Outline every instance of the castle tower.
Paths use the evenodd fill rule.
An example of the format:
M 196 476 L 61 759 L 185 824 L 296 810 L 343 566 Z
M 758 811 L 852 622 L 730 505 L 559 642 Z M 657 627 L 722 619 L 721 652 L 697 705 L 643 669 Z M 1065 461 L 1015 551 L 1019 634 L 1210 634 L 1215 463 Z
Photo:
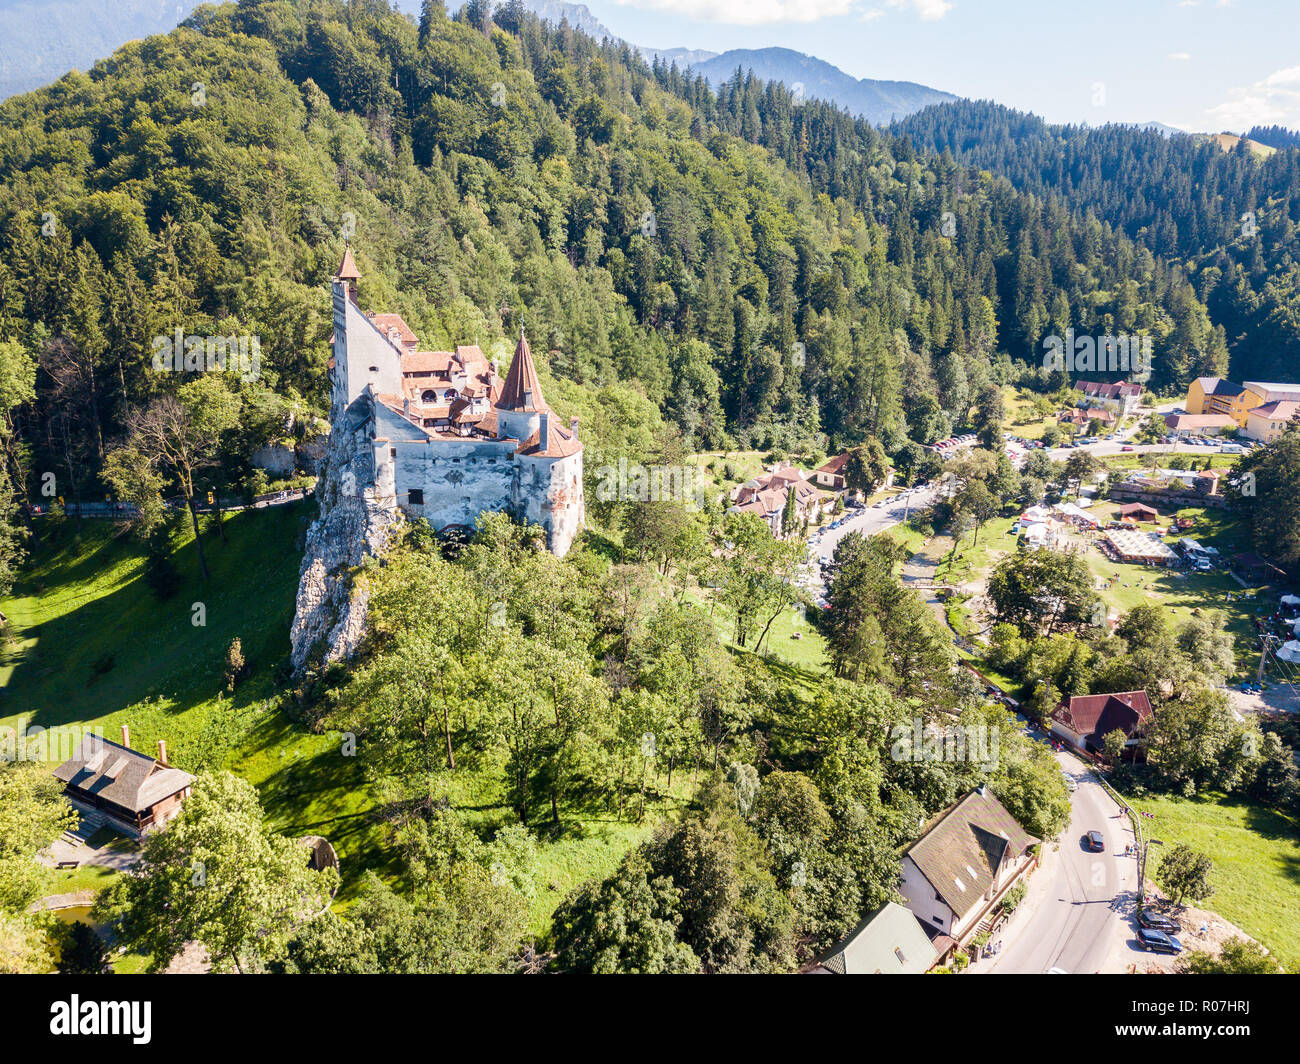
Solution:
M 522 442 L 539 430 L 542 414 L 550 412 L 543 397 L 529 346 L 521 326 L 520 336 L 510 368 L 496 404 L 498 419 L 497 438 L 516 438 Z
M 357 300 L 357 283 L 359 279 L 359 273 L 349 246 L 345 241 L 345 248 L 342 260 L 335 279 L 345 285 L 349 298 L 355 304 Z

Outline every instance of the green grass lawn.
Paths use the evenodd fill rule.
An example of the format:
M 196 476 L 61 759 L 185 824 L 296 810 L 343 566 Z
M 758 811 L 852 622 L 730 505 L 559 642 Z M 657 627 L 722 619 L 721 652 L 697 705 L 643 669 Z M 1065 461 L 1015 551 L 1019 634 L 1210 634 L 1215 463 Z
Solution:
M 311 501 L 232 515 L 226 521 L 227 544 L 205 533 L 211 579 L 200 579 L 192 534 L 178 531 L 172 546 L 183 585 L 174 597 L 161 602 L 143 580 L 143 551 L 123 530 L 106 522 L 45 521 L 40 528 L 42 538 L 12 595 L 0 607 L 11 621 L 10 638 L 0 655 L 0 725 L 95 726 L 117 741 L 122 723 L 130 726 L 132 747 L 149 752 L 165 738 L 170 761 L 188 771 L 226 768 L 255 784 L 272 827 L 288 835 L 326 835 L 339 853 L 343 881 L 338 904 L 349 904 L 365 871 L 393 874 L 398 862 L 358 758 L 343 756 L 340 733 L 313 734 L 286 713 L 286 665 L 301 555 L 300 535 L 316 511 Z M 646 837 L 660 817 L 684 805 L 692 784 L 679 772 L 670 794 L 655 797 L 639 824 L 586 808 L 566 817 L 561 831 L 539 830 L 538 890 L 531 917 L 534 932 L 544 932 L 555 905 L 579 882 L 609 873 L 626 850 Z M 459 771 L 453 803 L 466 820 L 484 832 L 512 818 L 490 764 Z M 113 873 L 89 866 L 52 874 L 51 893 L 102 887 Z M 224 653 L 237 635 L 252 671 L 232 695 L 223 688 Z M 805 635 L 803 647 L 783 633 L 794 654 L 817 655 L 817 634 Z M 191 624 L 198 601 L 206 608 L 206 625 Z M 124 958 L 119 970 L 138 968 L 145 960 Z
M 1152 797 L 1130 800 L 1136 810 L 1153 814 L 1156 820 L 1144 822 L 1166 847 L 1181 842 L 1210 855 L 1214 863 L 1212 881 L 1217 891 L 1201 905 L 1216 912 L 1265 944 L 1291 973 L 1300 971 L 1300 839 L 1297 823 L 1269 809 L 1239 799 L 1209 796 L 1193 798 Z M 1159 847 L 1153 847 L 1151 877 L 1159 859 Z

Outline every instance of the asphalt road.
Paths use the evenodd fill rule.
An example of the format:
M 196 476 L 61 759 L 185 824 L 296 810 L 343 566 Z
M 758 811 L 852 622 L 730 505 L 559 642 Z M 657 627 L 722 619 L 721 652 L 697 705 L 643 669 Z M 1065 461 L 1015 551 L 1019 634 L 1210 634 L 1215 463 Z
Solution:
M 852 532 L 858 532 L 865 536 L 873 536 L 902 522 L 905 512 L 914 513 L 931 505 L 939 491 L 938 487 L 932 486 L 916 492 L 907 499 L 895 497 L 884 501 L 883 505 L 864 507 L 837 529 L 823 531 L 810 549 L 824 561 L 830 560 L 840 539 Z
M 1101 971 L 1119 944 L 1134 937 L 1130 919 L 1137 879 L 1135 859 L 1123 857 L 1124 846 L 1133 841 L 1132 832 L 1119 809 L 1076 757 L 1064 752 L 1057 755 L 1063 767 L 1076 780 L 1077 788 L 1072 797 L 1072 817 L 1056 851 L 1046 855 L 1043 866 L 1030 877 L 1027 897 L 1002 934 L 1003 948 L 997 955 L 972 967 L 973 973 L 1048 973 L 1054 968 L 1066 973 L 1093 973 Z M 1091 829 L 1102 832 L 1106 847 L 1103 853 L 1089 852 L 1082 844 L 1082 836 Z

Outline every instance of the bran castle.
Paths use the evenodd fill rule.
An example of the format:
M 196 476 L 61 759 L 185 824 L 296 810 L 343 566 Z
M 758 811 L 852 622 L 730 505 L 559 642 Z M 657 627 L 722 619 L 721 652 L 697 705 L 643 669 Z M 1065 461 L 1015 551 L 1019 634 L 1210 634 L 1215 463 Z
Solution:
M 332 283 L 334 332 L 331 365 L 331 429 L 315 492 L 321 515 L 308 529 L 291 634 L 293 667 L 300 674 L 314 662 L 345 661 L 353 655 L 364 635 L 369 595 L 365 581 L 353 577 L 366 560 L 382 555 L 404 517 L 424 518 L 438 531 L 473 530 L 481 513 L 504 511 L 544 529 L 549 550 L 560 556 L 567 552 L 584 524 L 583 451 L 576 418 L 564 427 L 545 403 L 529 346 L 522 332 L 505 380 L 477 345 L 457 346 L 453 352 L 420 351 L 417 338 L 399 314 L 362 312 L 357 297 L 358 272 L 349 248 Z
M 360 492 L 372 491 L 375 502 L 427 520 L 437 531 L 460 527 L 472 530 L 481 511 L 506 511 L 545 530 L 550 551 L 561 556 L 567 552 L 584 523 L 583 456 L 576 417 L 564 427 L 543 398 L 529 345 L 522 331 L 504 383 L 494 359 L 491 363 L 477 345 L 459 345 L 451 352 L 419 350 L 418 340 L 399 314 L 362 312 L 357 297 L 358 272 L 349 248 L 332 283 L 334 321 L 331 417 L 333 430 L 363 434 L 373 454 L 373 482 L 355 485 Z

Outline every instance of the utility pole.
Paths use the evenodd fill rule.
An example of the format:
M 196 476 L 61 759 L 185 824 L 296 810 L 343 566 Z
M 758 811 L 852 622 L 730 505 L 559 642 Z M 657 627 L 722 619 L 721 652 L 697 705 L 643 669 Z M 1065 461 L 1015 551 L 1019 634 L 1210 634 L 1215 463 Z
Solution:
M 1154 845 L 1163 845 L 1162 839 L 1144 838 L 1139 848 L 1139 908 L 1145 908 L 1145 894 L 1146 872 L 1149 846 Z
M 1272 644 L 1276 637 L 1269 633 L 1264 633 L 1262 637 L 1262 648 L 1260 660 L 1257 672 L 1257 684 L 1262 685 L 1266 661 Z

